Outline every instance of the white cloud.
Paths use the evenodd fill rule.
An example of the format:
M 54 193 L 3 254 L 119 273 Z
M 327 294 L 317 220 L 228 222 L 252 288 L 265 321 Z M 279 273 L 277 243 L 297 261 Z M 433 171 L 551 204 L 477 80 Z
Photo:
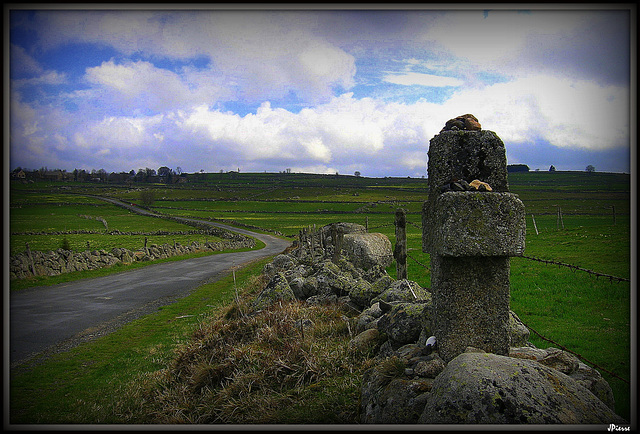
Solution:
M 117 65 L 113 59 L 96 67 L 87 68 L 85 78 L 88 82 L 95 86 L 102 99 L 107 98 L 109 102 L 122 106 L 127 106 L 131 109 L 148 109 L 159 112 L 178 107 L 209 101 L 215 101 L 217 88 L 209 86 L 200 87 L 198 81 L 188 82 L 179 75 L 171 71 L 156 67 L 147 61 L 127 62 Z M 203 77 L 197 77 L 200 81 Z
M 39 75 L 45 71 L 40 64 L 30 55 L 26 51 L 23 47 L 15 44 L 11 44 L 10 49 L 11 70 L 12 76 L 19 75 Z
M 113 117 L 106 118 L 99 122 L 87 125 L 83 132 L 83 136 L 87 138 L 97 147 L 107 145 L 120 149 L 127 149 L 145 147 L 153 147 L 153 144 L 161 141 L 157 137 L 155 129 L 161 125 L 164 115 L 153 116 L 136 118 L 126 117 Z
M 325 28 L 332 15 L 279 12 L 251 13 L 68 12 L 35 13 L 44 21 L 39 21 L 40 48 L 45 50 L 76 41 L 112 46 L 120 55 L 86 70 L 85 81 L 89 88 L 72 90 L 65 73 L 41 66 L 24 48 L 12 46 L 12 59 L 21 61 L 14 70 L 21 74 L 11 95 L 12 157 L 51 161 L 37 164 L 85 166 L 84 161 L 113 170 L 174 164 L 189 170 L 247 167 L 327 173 L 360 171 L 365 175 L 423 175 L 429 141 L 450 118 L 469 112 L 477 116 L 485 129 L 494 130 L 509 147 L 527 148 L 542 139 L 559 148 L 597 150 L 629 147 L 628 88 L 609 77 L 600 81 L 592 78 L 611 66 L 617 51 L 605 55 L 598 35 L 589 35 L 589 28 L 603 29 L 602 20 L 587 12 L 565 15 L 534 11 L 531 15 L 505 11 L 491 12 L 484 19 L 482 12 L 423 14 L 393 14 L 393 22 L 385 28 L 385 14 L 354 14 L 338 20 L 339 28 Z M 389 102 L 367 97 L 398 86 L 377 87 L 381 71 L 386 82 L 405 86 L 400 94 L 406 95 L 420 85 L 449 98 L 438 104 L 422 99 L 412 103 Z M 63 94 L 46 93 L 46 101 L 22 103 L 19 96 L 32 84 L 31 102 L 44 93 L 42 84 L 66 84 Z M 215 109 L 250 102 L 247 110 L 262 104 L 254 113 L 240 115 Z M 367 35 L 349 35 L 340 43 L 356 16 L 364 20 L 374 17 L 377 21 L 355 26 Z M 487 85 L 479 74 L 496 72 L 512 81 Z M 306 107 L 295 113 L 277 106 L 292 101 Z M 356 57 L 367 73 L 356 77 Z M 389 59 L 397 55 L 403 65 L 395 72 L 382 72 L 394 69 L 399 61 Z M 578 75 L 567 62 L 585 66 Z M 581 39 L 589 41 L 586 48 L 574 48 Z M 606 67 L 593 66 L 602 58 Z M 614 37 L 603 37 L 610 47 Z M 584 54 L 593 49 L 593 60 Z M 395 51 L 406 45 L 413 49 Z M 390 30 L 379 34 L 378 27 Z
M 533 76 L 474 90 L 463 91 L 456 94 L 442 106 L 448 114 L 472 113 L 477 116 L 484 128 L 493 130 L 505 141 L 516 143 L 532 143 L 538 139 L 546 140 L 554 146 L 595 150 L 605 150 L 629 146 L 629 116 L 628 93 L 625 89 L 614 86 L 600 86 L 588 81 L 563 79 L 550 76 Z
M 111 46 L 128 57 L 141 52 L 147 59 L 158 58 L 185 60 L 204 57 L 211 61 L 204 78 L 217 83 L 220 88 L 224 84 L 228 93 L 233 92 L 236 98 L 257 101 L 282 98 L 293 91 L 306 101 L 314 102 L 330 100 L 334 86 L 347 89 L 354 85 L 355 58 L 312 32 L 314 17 L 306 13 L 265 11 L 261 13 L 230 11 L 207 11 L 168 13 L 139 11 L 111 12 L 93 11 L 89 12 L 39 12 L 40 43 L 44 50 L 73 42 L 91 42 Z M 134 91 L 111 77 L 109 83 L 123 90 Z M 117 69 L 126 74 L 134 71 L 130 64 L 129 70 Z M 140 69 L 144 66 L 139 61 L 135 68 Z M 165 76 L 170 83 L 176 80 Z
M 391 83 L 409 86 L 410 85 L 417 85 L 433 87 L 445 87 L 452 86 L 454 87 L 461 86 L 464 82 L 458 79 L 451 77 L 447 77 L 421 73 L 411 72 L 404 74 L 392 74 L 386 75 L 382 80 Z
M 11 65 L 10 63 L 12 81 L 12 85 L 21 88 L 25 86 L 56 85 L 64 84 L 68 82 L 66 74 L 51 70 L 45 70 L 38 61 L 28 54 L 24 48 L 16 45 L 12 43 L 10 53 Z
M 492 10 L 485 16 L 482 11 L 458 11 L 443 15 L 419 37 L 426 43 L 431 43 L 453 56 L 452 62 L 470 62 L 466 67 L 469 71 L 483 70 L 515 77 L 543 74 L 621 84 L 628 80 L 629 62 L 629 12 L 622 10 L 534 10 L 527 11 Z

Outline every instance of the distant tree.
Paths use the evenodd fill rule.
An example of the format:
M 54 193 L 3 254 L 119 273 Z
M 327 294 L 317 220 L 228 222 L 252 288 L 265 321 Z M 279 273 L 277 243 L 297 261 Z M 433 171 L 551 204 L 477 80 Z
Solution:
M 513 164 L 507 166 L 507 169 L 509 173 L 516 172 L 529 172 L 530 169 L 529 169 L 528 165 L 524 164 Z
M 173 170 L 165 166 L 158 168 L 158 174 L 165 183 L 169 184 L 172 182 L 174 173 Z
M 556 169 L 552 164 L 549 169 L 550 172 L 555 172 L 556 170 Z
M 169 167 L 163 166 L 159 168 L 157 172 L 158 176 L 165 177 L 169 175 L 172 171 Z
M 146 189 L 148 190 L 143 190 L 140 194 L 140 198 L 142 205 L 146 206 L 150 206 L 154 203 L 155 199 L 155 194 L 153 190 L 152 190 Z
M 177 166 L 176 171 L 177 174 L 180 175 L 181 175 L 183 171 L 181 167 L 179 166 Z
M 153 169 L 147 167 L 146 169 L 145 167 L 145 181 L 149 182 L 150 178 L 156 176 L 156 171 Z
M 586 168 L 586 172 L 589 173 L 595 172 L 595 167 L 592 165 L 588 165 Z
M 146 174 L 145 169 L 140 168 L 135 176 L 136 183 L 137 182 L 144 182 L 146 178 Z
M 355 171 L 354 175 L 357 177 L 360 177 L 361 175 L 362 174 L 358 171 Z

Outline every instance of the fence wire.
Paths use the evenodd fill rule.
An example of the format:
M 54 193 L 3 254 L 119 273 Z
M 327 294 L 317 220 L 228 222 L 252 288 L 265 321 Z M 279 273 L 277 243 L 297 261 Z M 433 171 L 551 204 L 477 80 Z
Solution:
M 551 343 L 562 350 L 572 354 L 585 363 L 592 366 L 592 367 L 608 374 L 613 377 L 622 381 L 627 384 L 630 384 L 629 380 L 624 378 L 586 358 L 580 354 L 567 348 L 551 339 L 546 337 L 528 325 L 521 321 L 523 325 L 536 335 L 543 340 Z M 596 276 L 596 278 L 601 277 L 607 278 L 611 281 L 625 281 L 629 283 L 630 279 L 618 277 L 573 265 L 551 260 L 547 260 L 523 255 L 519 257 L 547 264 L 550 264 L 567 267 L 574 271 L 579 270 Z M 430 268 L 409 254 L 406 256 L 425 269 L 430 270 Z M 406 221 L 406 224 L 410 225 L 422 231 L 422 227 L 410 221 Z
M 629 380 L 623 378 L 611 371 L 598 365 L 594 362 L 589 360 L 580 354 L 573 351 L 558 343 L 551 339 L 546 337 L 523 322 L 521 321 L 524 326 L 543 340 L 551 343 L 562 350 L 572 354 L 580 360 L 596 369 L 606 373 L 613 377 L 622 381 L 627 384 L 630 384 Z M 529 256 L 521 255 L 522 258 L 548 264 L 561 266 L 569 268 L 573 271 L 582 271 L 596 276 L 596 278 L 601 277 L 607 278 L 611 281 L 626 282 L 630 282 L 630 279 L 618 277 L 573 265 L 551 260 L 546 260 Z M 406 256 L 423 268 L 430 271 L 429 267 L 408 253 L 407 252 Z M 367 229 L 375 229 L 395 226 L 395 222 L 388 224 L 371 227 Z M 414 227 L 422 231 L 422 226 L 407 220 L 405 223 Z M 317 230 L 309 234 L 305 234 L 308 236 L 314 236 Z
M 630 282 L 631 279 L 614 276 L 608 274 L 602 273 L 592 270 L 569 264 L 567 264 L 552 260 L 546 260 L 525 255 L 521 255 L 522 258 L 531 260 L 547 264 L 562 266 L 569 268 L 573 271 L 579 270 L 596 276 L 596 278 L 601 277 L 607 278 L 611 281 L 624 282 Z

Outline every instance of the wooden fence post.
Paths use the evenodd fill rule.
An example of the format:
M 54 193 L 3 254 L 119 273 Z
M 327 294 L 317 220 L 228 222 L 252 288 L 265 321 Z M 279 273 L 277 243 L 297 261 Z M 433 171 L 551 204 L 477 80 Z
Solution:
M 564 225 L 561 208 L 558 204 L 557 209 L 557 221 L 556 228 L 558 231 L 561 225 L 563 230 L 564 229 Z
M 396 262 L 397 280 L 407 279 L 407 260 L 406 225 L 406 213 L 404 209 L 399 208 L 396 212 L 395 217 L 395 223 L 396 245 L 394 251 L 394 255 Z
M 616 218 L 615 205 L 612 205 L 612 211 L 613 221 L 613 225 L 616 225 Z
M 343 231 L 338 229 L 334 227 L 332 230 L 332 237 L 334 244 L 334 250 L 332 260 L 333 263 L 338 263 L 340 258 L 343 240 L 344 235 Z
M 313 262 L 315 255 L 315 225 L 314 223 L 314 228 L 313 230 L 309 229 L 311 230 L 310 237 L 310 247 L 311 259 Z

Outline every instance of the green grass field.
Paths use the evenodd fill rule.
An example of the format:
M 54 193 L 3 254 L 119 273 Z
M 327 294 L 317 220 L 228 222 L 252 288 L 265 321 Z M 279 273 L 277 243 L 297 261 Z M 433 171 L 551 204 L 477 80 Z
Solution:
M 191 184 L 178 186 L 143 186 L 154 190 L 156 199 L 151 207 L 154 211 L 171 215 L 213 219 L 277 231 L 293 237 L 304 227 L 343 221 L 367 225 L 370 232 L 381 232 L 395 242 L 393 222 L 396 208 L 407 209 L 408 276 L 423 286 L 430 287 L 429 255 L 422 252 L 421 208 L 428 195 L 426 179 L 394 178 L 374 179 L 345 176 L 318 176 L 286 174 L 204 174 Z M 564 263 L 627 279 L 631 277 L 631 237 L 630 176 L 622 174 L 567 172 L 532 172 L 509 174 L 510 191 L 519 195 L 525 205 L 527 229 L 525 255 Z M 511 258 L 511 308 L 532 329 L 627 381 L 631 380 L 630 326 L 631 320 L 631 285 L 563 267 L 549 265 L 523 258 Z M 12 189 L 11 231 L 48 230 L 73 223 L 104 231 L 102 222 L 77 218 L 78 214 L 100 215 L 107 220 L 109 227 L 152 228 L 165 227 L 175 229 L 175 223 L 129 215 L 121 209 L 100 204 L 96 200 L 71 193 L 100 194 L 134 202 L 139 200 L 140 191 L 130 187 L 65 184 L 65 191 L 54 183 Z M 115 371 L 100 367 L 93 355 L 69 363 L 82 375 L 64 380 L 64 393 L 55 385 L 65 368 L 60 367 L 65 357 L 45 363 L 36 371 L 18 373 L 12 386 L 12 411 L 20 414 L 21 420 L 36 420 L 40 422 L 89 421 L 98 411 L 80 417 L 80 404 L 113 407 L 98 390 L 106 390 L 108 380 L 123 384 Z M 127 380 L 143 376 L 165 363 L 173 344 L 169 340 L 161 345 L 165 355 L 157 364 L 138 364 L 134 359 L 149 358 L 150 347 L 144 346 L 126 353 L 108 353 L 107 359 L 132 358 L 131 365 L 127 364 Z M 602 372 L 614 391 L 617 412 L 628 420 L 631 413 L 630 386 L 624 381 Z M 556 346 L 532 334 L 531 341 L 540 348 Z M 114 344 L 102 338 L 86 347 L 105 345 L 107 353 Z M 58 398 L 72 407 L 59 416 Z M 157 327 L 169 334 L 174 333 L 172 322 Z M 15 250 L 31 241 L 16 237 Z M 563 229 L 557 218 L 558 209 L 562 211 Z M 42 248 L 57 248 L 55 239 Z M 103 368 L 106 377 L 99 380 L 95 377 Z M 393 264 L 388 271 L 395 276 Z M 57 205 L 64 201 L 74 205 Z M 118 419 L 112 414 L 110 423 Z

